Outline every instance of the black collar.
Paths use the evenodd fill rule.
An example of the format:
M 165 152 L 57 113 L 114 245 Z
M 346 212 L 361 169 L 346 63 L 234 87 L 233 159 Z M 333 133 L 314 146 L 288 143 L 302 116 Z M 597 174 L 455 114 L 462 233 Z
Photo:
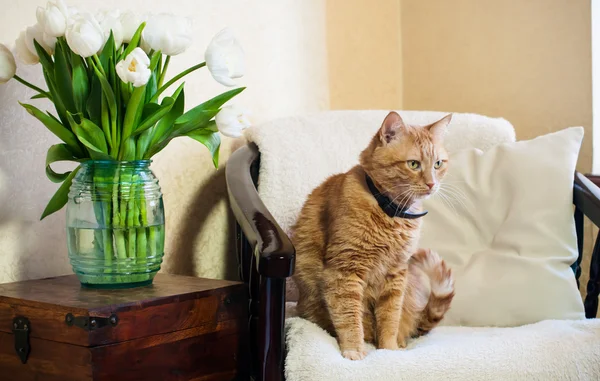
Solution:
M 366 182 L 371 193 L 377 201 L 382 210 L 390 217 L 397 217 L 409 219 L 414 219 L 419 218 L 424 216 L 429 212 L 425 211 L 420 213 L 412 213 L 408 212 L 409 207 L 401 207 L 397 204 L 393 202 L 390 198 L 380 192 L 375 185 L 372 179 L 365 173 Z

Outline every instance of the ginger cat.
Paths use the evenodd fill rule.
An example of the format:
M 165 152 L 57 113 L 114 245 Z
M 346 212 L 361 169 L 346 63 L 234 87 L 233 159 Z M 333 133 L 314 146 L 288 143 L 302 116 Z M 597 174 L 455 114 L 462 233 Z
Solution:
M 357 360 L 365 358 L 364 342 L 374 342 L 378 348 L 391 349 L 405 348 L 408 337 L 425 334 L 438 324 L 450 306 L 454 293 L 454 285 L 450 270 L 434 251 L 416 249 L 421 224 L 419 200 L 436 193 L 447 170 L 448 156 L 443 146 L 444 134 L 451 119 L 451 114 L 428 126 L 419 127 L 406 125 L 397 113 L 390 112 L 368 146 L 360 155 L 360 164 L 345 173 L 332 176 L 312 192 L 305 203 L 293 231 L 293 240 L 297 253 L 294 279 L 299 291 L 298 311 L 301 316 L 312 321 L 336 336 L 344 358 Z

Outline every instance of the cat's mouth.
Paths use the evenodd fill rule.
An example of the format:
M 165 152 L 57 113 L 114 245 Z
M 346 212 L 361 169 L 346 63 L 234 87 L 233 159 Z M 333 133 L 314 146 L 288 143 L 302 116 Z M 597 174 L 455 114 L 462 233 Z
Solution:
M 427 199 L 437 192 L 437 187 L 432 187 L 434 188 L 421 188 L 417 191 L 415 191 L 415 198 L 418 199 Z

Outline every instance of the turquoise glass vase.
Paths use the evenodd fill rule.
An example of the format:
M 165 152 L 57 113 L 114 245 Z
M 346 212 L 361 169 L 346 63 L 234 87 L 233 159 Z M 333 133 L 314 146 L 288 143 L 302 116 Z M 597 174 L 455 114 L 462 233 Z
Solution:
M 160 269 L 164 253 L 164 241 L 165 225 L 164 208 L 161 190 L 157 179 L 150 169 L 151 160 L 129 161 L 90 161 L 83 162 L 74 178 L 70 189 L 67 206 L 67 238 L 69 257 L 73 270 L 83 286 L 97 288 L 127 288 L 151 284 L 156 274 Z

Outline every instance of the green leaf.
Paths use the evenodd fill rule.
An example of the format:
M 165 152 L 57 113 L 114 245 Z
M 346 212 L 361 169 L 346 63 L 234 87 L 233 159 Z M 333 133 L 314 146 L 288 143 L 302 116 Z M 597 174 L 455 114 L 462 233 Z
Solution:
M 121 97 L 123 104 L 128 104 L 130 97 L 131 93 L 129 90 L 128 84 L 121 81 L 119 81 L 120 85 L 121 95 Z
M 52 95 L 53 103 L 62 124 L 66 126 L 69 126 L 68 120 L 66 116 L 67 111 L 65 107 L 56 90 L 53 80 L 53 74 L 49 73 L 45 70 L 43 70 L 44 77 L 49 89 L 50 94 Z
M 76 112 L 75 102 L 73 96 L 73 86 L 70 69 L 68 62 L 68 60 L 60 42 L 57 42 L 55 48 L 55 63 L 54 67 L 55 89 L 59 96 L 67 111 L 72 112 L 70 113 Z
M 102 90 L 101 86 L 100 81 L 96 75 L 91 74 L 91 82 L 92 82 L 89 96 L 88 97 L 86 107 L 89 118 L 91 120 L 97 125 L 101 124 L 101 108 Z
M 219 133 L 208 130 L 201 129 L 188 132 L 186 135 L 195 140 L 201 143 L 207 147 L 213 159 L 213 165 L 218 169 L 219 154 L 219 150 L 221 142 Z M 212 123 L 214 124 L 214 120 Z
M 143 22 L 138 28 L 132 37 L 127 47 L 123 53 L 119 58 L 122 59 L 126 57 L 137 47 L 138 47 L 141 39 L 141 35 L 143 30 L 147 23 Z
M 152 72 L 152 73 L 146 86 L 147 88 L 145 99 L 145 103 L 148 104 L 150 101 L 152 97 L 157 91 L 157 77 L 155 72 Z
M 88 119 L 82 118 L 80 123 L 76 122 L 71 114 L 68 114 L 69 121 L 74 132 L 77 137 L 86 147 L 92 151 L 108 155 L 108 150 L 105 137 L 101 128 Z
M 45 94 L 38 94 L 33 96 L 29 99 L 44 99 L 49 97 L 46 94 Z M 51 102 L 52 100 L 53 99 L 49 98 L 50 100 Z
M 41 216 L 41 220 L 59 210 L 66 205 L 68 199 L 68 195 L 73 179 L 77 173 L 81 166 L 79 166 L 72 171 L 61 185 L 57 191 L 53 196 L 47 205 Z
M 143 120 L 147 119 L 149 115 L 151 115 L 161 108 L 161 105 L 156 103 L 146 103 L 143 108 L 142 115 L 142 120 Z
M 101 73 L 98 67 L 94 63 L 94 71 L 100 82 L 101 87 L 104 95 L 106 97 L 111 117 L 111 119 L 116 119 L 116 109 L 117 107 L 114 93 L 112 88 L 105 75 Z
M 101 123 L 104 128 L 105 137 L 111 147 L 115 146 L 116 141 L 116 137 L 111 136 L 116 133 L 117 125 L 117 105 L 114 92 L 112 87 L 105 75 L 100 70 L 92 61 L 95 73 L 100 82 L 101 87 L 106 101 L 106 106 L 103 99 L 101 102 L 102 106 L 101 113 Z M 110 129 L 107 129 L 106 111 L 104 107 L 108 106 L 108 113 L 110 117 Z M 109 65 L 112 60 L 112 58 L 108 58 Z
M 73 97 L 77 111 L 78 112 L 83 114 L 86 110 L 86 101 L 90 93 L 89 81 L 85 64 L 81 57 L 73 52 L 71 53 L 72 70 L 72 77 Z
M 51 80 L 54 81 L 54 74 L 55 72 L 54 67 L 54 63 L 51 57 L 41 45 L 34 39 L 33 43 L 41 64 L 44 70 L 52 74 Z
M 156 145 L 168 137 L 172 131 L 175 120 L 183 114 L 185 105 L 184 84 L 183 82 L 175 91 L 172 96 L 175 102 L 169 113 L 162 118 L 157 124 L 153 130 L 152 138 L 150 146 Z
M 109 66 L 109 57 L 113 57 L 114 55 L 115 49 L 114 38 L 112 30 L 111 31 L 109 37 L 102 50 L 99 56 L 99 59 L 102 66 L 102 69 L 105 73 Z
M 143 101 L 146 88 L 145 86 L 135 88 L 133 92 L 128 103 L 125 115 L 123 127 L 123 131 L 121 141 L 125 141 L 130 137 L 136 126 L 136 122 L 138 122 L 143 110 Z
M 167 97 L 163 99 L 160 108 L 150 115 L 140 123 L 136 129 L 132 134 L 132 136 L 138 135 L 147 129 L 153 126 L 170 111 L 175 101 L 172 97 Z
M 135 160 L 136 150 L 136 144 L 134 139 L 132 138 L 128 138 L 128 139 L 124 141 L 123 146 L 124 147 L 123 154 L 121 160 L 128 161 Z
M 154 52 L 151 58 L 149 68 L 152 72 L 154 72 L 158 65 L 162 57 L 162 54 L 160 50 L 155 52 Z
M 136 159 L 143 159 L 147 151 L 150 144 L 152 137 L 153 131 L 152 129 L 148 129 L 142 133 L 141 134 L 137 139 L 136 146 Z
M 62 122 L 56 117 L 49 112 L 47 110 L 47 115 L 50 117 L 55 121 L 60 124 L 62 124 Z
M 106 98 L 102 96 L 101 101 L 101 125 L 105 138 L 107 141 L 110 148 L 112 149 L 114 144 L 112 139 L 111 132 L 110 117 Z
M 221 94 L 193 108 L 181 116 L 176 120 L 174 129 L 180 131 L 179 135 L 183 135 L 190 131 L 192 131 L 205 124 L 219 112 L 221 106 L 245 89 L 245 87 L 234 89 Z
M 74 134 L 67 128 L 63 124 L 59 123 L 56 119 L 44 113 L 35 107 L 28 104 L 20 103 L 27 111 L 29 113 L 35 117 L 40 121 L 55 135 L 65 143 L 68 144 L 71 149 L 78 154 L 80 154 L 81 150 Z
M 80 162 L 86 159 L 76 157 L 67 144 L 57 144 L 53 145 L 48 149 L 46 157 L 46 174 L 48 178 L 52 181 L 56 183 L 62 183 L 72 171 L 68 171 L 64 173 L 57 173 L 51 168 L 51 164 L 61 161 L 67 161 Z

